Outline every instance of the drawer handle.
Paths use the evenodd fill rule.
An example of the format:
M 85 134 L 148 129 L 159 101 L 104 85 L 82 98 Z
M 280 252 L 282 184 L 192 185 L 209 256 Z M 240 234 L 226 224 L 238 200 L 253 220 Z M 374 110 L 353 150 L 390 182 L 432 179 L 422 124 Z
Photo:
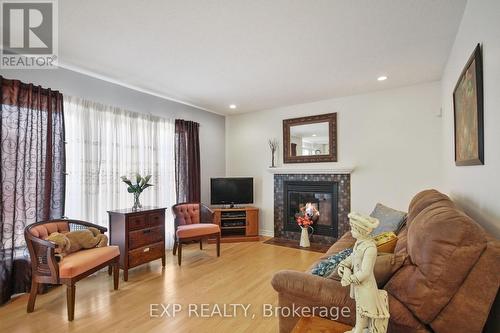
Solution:
M 144 247 L 143 252 L 149 252 L 150 248 L 148 247 L 149 248 L 145 248 Z
M 143 234 L 146 234 L 151 232 L 151 229 L 145 229 L 144 231 L 143 229 Z

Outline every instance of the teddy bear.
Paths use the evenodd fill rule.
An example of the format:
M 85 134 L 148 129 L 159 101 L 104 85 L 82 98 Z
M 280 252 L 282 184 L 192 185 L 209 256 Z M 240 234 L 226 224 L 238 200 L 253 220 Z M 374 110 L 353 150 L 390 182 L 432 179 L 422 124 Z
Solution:
M 61 257 L 80 250 L 107 246 L 108 239 L 106 235 L 101 234 L 99 230 L 93 227 L 89 227 L 88 229 L 78 230 L 64 233 L 54 232 L 49 235 L 45 240 L 53 242 L 57 245 L 55 252 Z

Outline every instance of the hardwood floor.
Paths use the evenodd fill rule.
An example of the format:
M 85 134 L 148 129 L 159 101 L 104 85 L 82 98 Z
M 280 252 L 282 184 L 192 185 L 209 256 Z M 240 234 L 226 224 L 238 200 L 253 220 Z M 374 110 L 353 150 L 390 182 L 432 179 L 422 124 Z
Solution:
M 217 259 L 214 244 L 204 245 L 204 249 L 200 252 L 198 243 L 185 246 L 182 266 L 178 267 L 176 259 L 171 252 L 167 252 L 167 265 L 162 271 L 161 260 L 130 270 L 128 283 L 121 278 L 119 290 L 113 291 L 113 279 L 104 271 L 83 280 L 77 283 L 76 292 L 75 321 L 67 322 L 65 288 L 55 288 L 45 295 L 38 295 L 34 313 L 26 314 L 27 294 L 17 297 L 7 304 L 0 307 L 0 332 L 18 333 L 41 332 L 215 332 L 278 332 L 278 318 L 262 318 L 262 305 L 267 303 L 277 305 L 277 295 L 270 283 L 273 273 L 281 269 L 291 269 L 304 270 L 322 254 L 313 252 L 265 244 L 260 242 L 226 243 L 221 245 L 221 257 Z M 201 305 L 206 303 L 210 314 L 218 305 L 222 311 L 224 304 L 249 304 L 248 317 L 244 317 L 244 311 L 239 307 L 236 317 L 213 316 L 209 318 L 197 318 L 195 314 L 202 315 Z M 150 304 L 161 304 L 166 307 L 170 304 L 178 303 L 183 309 L 173 317 L 150 317 Z M 153 307 L 153 314 L 160 315 L 163 311 L 162 306 Z M 194 304 L 189 316 L 189 303 Z M 173 304 L 168 309 L 171 316 Z

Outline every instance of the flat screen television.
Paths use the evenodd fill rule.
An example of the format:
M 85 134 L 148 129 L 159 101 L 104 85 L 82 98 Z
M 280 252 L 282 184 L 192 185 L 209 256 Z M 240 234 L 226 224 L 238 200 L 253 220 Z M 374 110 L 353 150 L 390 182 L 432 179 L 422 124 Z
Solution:
M 253 203 L 253 178 L 249 177 L 241 178 L 229 178 L 211 178 L 211 205 L 225 205 L 229 204 L 232 206 L 235 204 L 249 204 Z

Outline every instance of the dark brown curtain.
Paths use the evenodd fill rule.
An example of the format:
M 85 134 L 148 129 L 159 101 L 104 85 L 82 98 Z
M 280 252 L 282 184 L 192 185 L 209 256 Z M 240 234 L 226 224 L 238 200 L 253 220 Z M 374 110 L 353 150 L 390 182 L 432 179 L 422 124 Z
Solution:
M 24 238 L 24 226 L 35 222 L 63 216 L 64 208 L 65 178 L 65 164 L 63 99 L 61 93 L 15 80 L 9 80 L 0 76 L 1 95 L 0 132 L 0 182 L 0 303 L 6 302 L 12 294 L 29 291 L 31 274 L 28 255 Z
M 199 133 L 199 124 L 195 122 L 176 119 L 175 124 L 175 171 L 176 193 L 177 203 L 188 202 L 201 202 L 200 175 L 200 156 Z

